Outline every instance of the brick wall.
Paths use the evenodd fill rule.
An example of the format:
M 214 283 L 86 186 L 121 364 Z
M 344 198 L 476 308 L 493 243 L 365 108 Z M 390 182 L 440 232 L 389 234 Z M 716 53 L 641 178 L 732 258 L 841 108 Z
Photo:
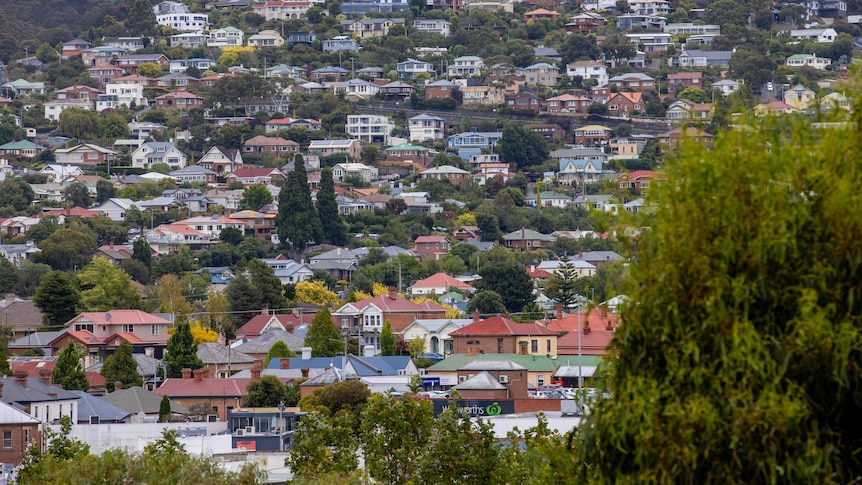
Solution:
M 451 335 L 453 343 L 453 353 L 472 355 L 480 353 L 491 354 L 504 353 L 513 354 L 517 353 L 515 336 L 467 336 Z M 502 349 L 499 348 L 498 339 L 502 340 Z
M 0 424 L 0 462 L 16 465 L 20 464 L 25 453 L 31 442 L 41 443 L 41 435 L 38 424 Z M 6 440 L 7 433 L 11 433 L 11 443 Z M 29 442 L 25 441 L 26 435 L 29 430 Z

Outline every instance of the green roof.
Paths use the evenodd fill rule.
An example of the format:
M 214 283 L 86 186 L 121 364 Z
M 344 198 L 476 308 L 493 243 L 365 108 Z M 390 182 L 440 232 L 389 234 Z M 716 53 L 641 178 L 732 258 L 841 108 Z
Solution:
M 792 55 L 787 58 L 789 60 L 801 60 L 806 59 L 813 56 L 811 55 L 813 54 L 794 54 L 796 55 Z
M 555 241 L 556 238 L 552 236 L 540 233 L 531 229 L 525 229 L 517 230 L 503 236 L 502 238 L 505 240 L 532 240 Z
M 542 191 L 540 194 L 542 200 L 550 200 L 554 199 L 567 200 L 573 200 L 572 197 L 565 194 L 560 193 L 551 191 Z M 533 194 L 525 198 L 528 200 L 535 200 L 537 195 Z
M 418 150 L 427 151 L 428 148 L 421 146 L 413 145 L 406 143 L 405 143 L 387 148 L 385 151 L 408 150 Z
M 3 145 L 0 145 L 0 149 L 27 149 L 40 148 L 40 146 L 34 143 L 27 140 L 22 140 L 20 141 L 15 141 L 7 143 Z
M 553 371 L 560 365 L 578 365 L 578 357 L 569 355 L 553 357 L 535 355 L 503 354 L 478 354 L 473 356 L 469 356 L 464 354 L 455 354 L 429 367 L 427 370 L 431 372 L 436 371 L 454 371 L 463 367 L 467 364 L 475 360 L 509 360 L 524 367 L 529 371 Z M 587 355 L 582 355 L 582 365 L 587 366 L 594 366 L 599 364 L 601 356 Z

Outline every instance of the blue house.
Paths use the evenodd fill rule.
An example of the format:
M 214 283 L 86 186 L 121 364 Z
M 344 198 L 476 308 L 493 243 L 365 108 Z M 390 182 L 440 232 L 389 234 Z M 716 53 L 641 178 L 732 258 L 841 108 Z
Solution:
M 448 140 L 448 148 L 455 150 L 466 147 L 472 147 L 490 149 L 500 141 L 502 137 L 502 132 L 466 132 L 450 136 Z

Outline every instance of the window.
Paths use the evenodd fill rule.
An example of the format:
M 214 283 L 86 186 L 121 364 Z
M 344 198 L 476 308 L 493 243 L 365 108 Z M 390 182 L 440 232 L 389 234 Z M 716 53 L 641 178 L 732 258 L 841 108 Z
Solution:
M 3 448 L 6 449 L 11 449 L 12 447 L 12 431 L 4 431 L 3 434 Z
M 151 334 L 154 335 L 159 335 L 160 331 L 160 326 L 156 324 L 152 324 L 154 325 L 151 325 Z
M 547 353 L 551 353 L 552 349 L 552 344 L 550 339 L 549 338 L 546 342 L 546 349 Z
M 537 377 L 537 385 L 540 386 L 544 385 L 545 383 L 545 379 L 544 374 L 538 374 Z
M 127 333 L 134 333 L 134 325 L 129 324 L 125 324 L 123 325 L 122 326 L 122 332 Z
M 30 443 L 30 429 L 24 429 L 24 444 L 27 445 Z
M 94 329 L 94 325 L 92 324 L 75 324 L 75 331 L 89 331 L 87 332 L 93 333 Z
M 533 353 L 537 353 L 538 351 L 538 340 L 534 339 L 532 340 L 531 341 L 531 352 Z

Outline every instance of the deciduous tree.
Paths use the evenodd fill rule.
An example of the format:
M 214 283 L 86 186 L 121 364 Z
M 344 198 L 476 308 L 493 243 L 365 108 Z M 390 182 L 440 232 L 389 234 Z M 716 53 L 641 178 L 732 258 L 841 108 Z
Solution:
M 380 341 L 381 355 L 386 356 L 391 356 L 395 354 L 396 337 L 393 333 L 391 323 L 387 319 L 384 323 L 380 336 Z
M 57 270 L 72 270 L 76 268 L 83 268 L 87 263 L 96 247 L 94 238 L 87 234 L 71 229 L 59 229 L 46 238 L 39 246 L 41 251 L 35 255 L 34 259 L 38 262 L 46 264 Z
M 328 309 L 324 308 L 316 314 L 308 330 L 305 340 L 305 346 L 312 348 L 312 357 L 328 357 L 337 355 L 343 348 L 342 332 L 332 322 L 331 315 Z
M 120 268 L 116 267 L 106 257 L 97 257 L 78 274 L 79 286 L 81 294 L 80 310 L 102 312 L 117 309 L 143 309 L 141 296 L 128 274 Z
M 268 352 L 263 364 L 264 368 L 268 368 L 269 364 L 273 358 L 292 358 L 296 356 L 295 352 L 291 351 L 283 341 L 277 340 L 273 345 Z
M 52 382 L 67 390 L 74 390 L 89 391 L 90 385 L 86 373 L 83 368 L 81 362 L 81 354 L 74 343 L 70 342 L 64 349 L 60 351 L 56 365 L 53 371 Z
M 258 211 L 264 206 L 271 203 L 273 199 L 272 195 L 264 184 L 253 184 L 246 188 L 239 203 L 239 210 L 249 210 Z
M 250 407 L 276 407 L 287 399 L 287 392 L 285 384 L 280 381 L 276 376 L 270 375 L 264 375 L 258 380 L 253 380 L 247 384 L 247 394 L 245 398 L 245 406 Z

